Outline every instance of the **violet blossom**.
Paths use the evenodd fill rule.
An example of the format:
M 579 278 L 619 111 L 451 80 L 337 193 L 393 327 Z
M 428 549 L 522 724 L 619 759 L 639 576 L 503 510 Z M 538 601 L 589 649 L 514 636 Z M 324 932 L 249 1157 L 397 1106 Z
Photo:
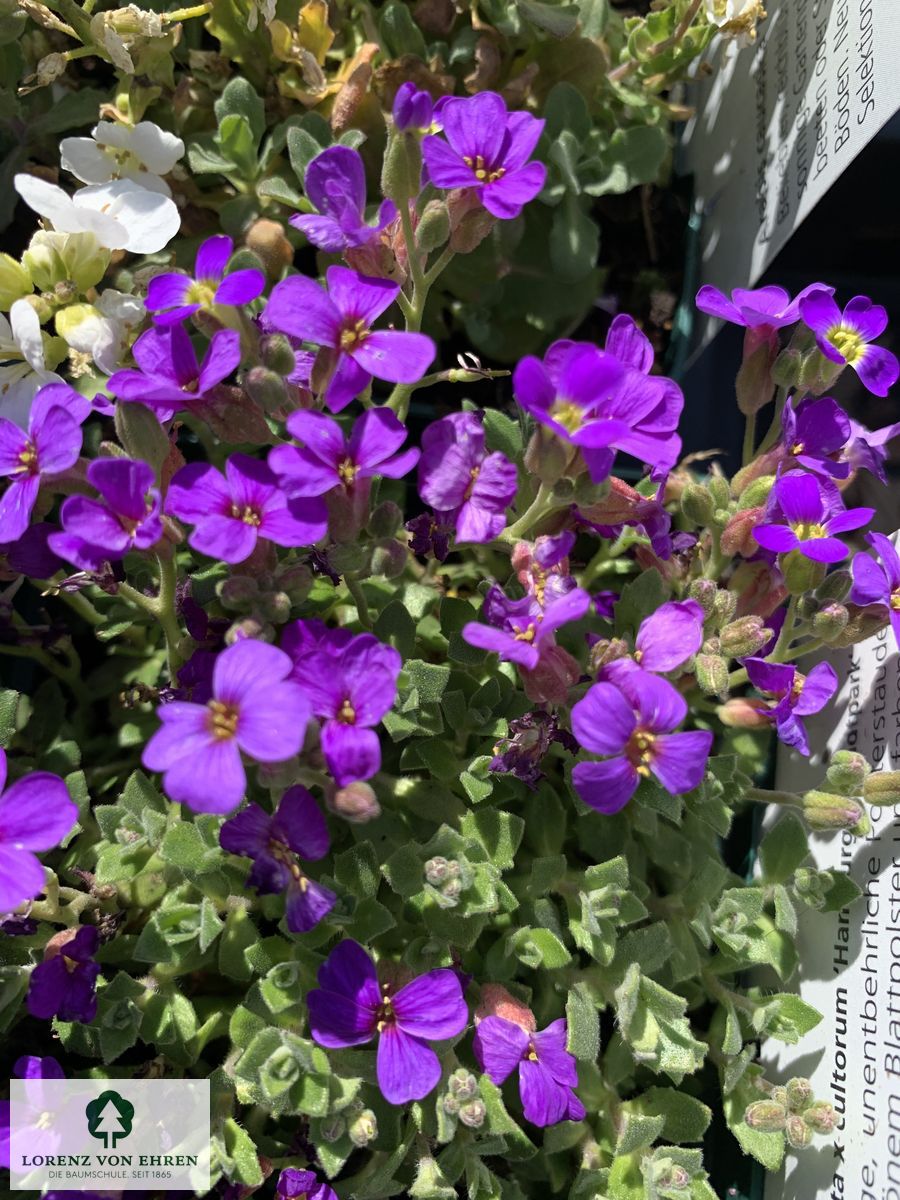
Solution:
M 369 954 L 355 941 L 344 940 L 331 953 L 318 972 L 319 987 L 307 995 L 311 1036 L 320 1045 L 328 1049 L 362 1045 L 378 1037 L 376 1071 L 379 1087 L 387 1102 L 397 1105 L 424 1098 L 437 1086 L 441 1076 L 440 1058 L 427 1043 L 456 1037 L 467 1027 L 468 1013 L 457 972 L 442 967 L 421 975 L 395 991 L 389 984 L 379 984 L 375 966 Z
M 82 434 L 79 419 L 56 401 L 57 388 L 51 385 L 38 392 L 32 403 L 26 432 L 10 420 L 0 417 L 0 476 L 7 476 L 10 481 L 0 501 L 0 542 L 14 542 L 23 535 L 28 526 L 43 478 L 56 475 L 69 469 L 76 463 L 82 444 Z
M 232 454 L 226 462 L 224 475 L 209 463 L 191 463 L 180 469 L 172 479 L 166 498 L 165 511 L 195 526 L 188 540 L 192 548 L 228 563 L 242 563 L 254 550 L 260 537 L 283 547 L 312 545 L 327 534 L 327 515 L 324 503 L 318 499 L 289 501 L 269 467 L 264 463 L 245 454 Z
M 875 395 L 886 396 L 900 374 L 900 365 L 894 354 L 882 347 L 870 344 L 887 328 L 888 318 L 884 307 L 872 303 L 867 296 L 854 296 L 841 312 L 830 291 L 814 289 L 801 299 L 800 310 L 804 322 L 815 334 L 818 347 L 822 354 L 834 364 L 851 366 L 867 389 Z
M 494 755 L 487 769 L 492 773 L 512 774 L 533 791 L 544 775 L 539 765 L 555 742 L 573 754 L 578 750 L 577 744 L 570 733 L 560 729 L 556 715 L 539 709 L 509 721 L 507 734 L 494 747 Z
M 163 532 L 159 491 L 154 485 L 154 472 L 146 463 L 124 458 L 100 458 L 92 461 L 87 468 L 87 480 L 100 494 L 100 500 L 78 495 L 66 497 L 59 513 L 64 532 L 50 534 L 47 540 L 50 548 L 57 555 L 86 571 L 97 572 L 105 562 L 120 560 L 131 550 L 147 550 L 160 540 Z
M 849 596 L 850 602 L 861 605 L 881 604 L 887 607 L 895 636 L 900 646 L 900 557 L 892 541 L 883 534 L 873 532 L 866 535 L 866 541 L 876 550 L 880 563 L 865 553 L 856 554 L 852 563 L 853 586 Z
M 401 84 L 395 95 L 392 108 L 392 115 L 394 126 L 400 132 L 411 130 L 423 132 L 431 130 L 435 115 L 435 105 L 429 92 L 418 89 L 414 82 L 408 80 Z
M 806 286 L 793 300 L 785 289 L 776 285 L 768 285 L 754 289 L 735 288 L 728 299 L 718 288 L 708 285 L 701 287 L 695 298 L 696 307 L 706 314 L 749 329 L 756 329 L 764 326 L 776 330 L 796 323 L 800 318 L 800 303 L 813 292 L 822 291 L 829 296 L 834 291 L 821 282 Z
M 315 1173 L 309 1170 L 293 1168 L 285 1168 L 280 1171 L 276 1187 L 276 1200 L 338 1200 L 337 1194 L 328 1184 L 319 1180 Z
M 433 555 L 438 562 L 444 562 L 450 553 L 450 545 L 455 527 L 454 522 L 455 514 L 427 511 L 406 522 L 405 528 L 410 534 L 409 546 L 413 554 L 425 557 Z
M 576 582 L 569 572 L 568 556 L 575 542 L 575 534 L 570 530 L 565 530 L 558 535 L 540 535 L 533 544 L 522 542 L 515 544 L 511 558 L 511 563 L 521 584 L 535 600 L 542 607 L 575 588 Z
M 419 381 L 435 356 L 435 346 L 430 338 L 421 333 L 371 329 L 373 322 L 395 302 L 400 286 L 386 279 L 366 277 L 343 266 L 331 266 L 326 273 L 327 291 L 315 281 L 298 275 L 284 279 L 273 288 L 265 312 L 266 326 L 328 350 L 333 360 L 330 378 L 325 391 L 325 404 L 334 412 L 340 411 L 369 385 L 373 377 L 395 383 L 413 383 Z
M 753 536 L 763 549 L 779 553 L 798 551 L 807 558 L 817 563 L 833 563 L 841 561 L 848 556 L 848 548 L 835 535 L 856 529 L 868 522 L 874 514 L 874 509 L 865 507 L 845 509 L 836 488 L 829 482 L 801 472 L 792 471 L 780 477 L 775 483 L 761 524 L 754 528 Z
M 327 252 L 335 253 L 368 245 L 379 237 L 381 233 L 397 216 L 396 205 L 389 199 L 382 200 L 374 226 L 365 222 L 366 189 L 365 170 L 359 151 L 343 145 L 334 145 L 314 157 L 306 168 L 304 179 L 304 191 L 319 214 L 295 214 L 290 219 L 290 224 L 303 232 L 312 244 Z
M 322 413 L 303 410 L 296 411 L 287 418 L 287 429 L 301 445 L 276 447 L 269 453 L 268 462 L 285 491 L 292 497 L 319 497 L 337 487 L 349 489 L 375 476 L 401 478 L 413 469 L 420 456 L 416 448 L 399 449 L 407 436 L 407 429 L 389 409 L 377 407 L 364 412 L 355 422 L 349 437 L 345 436 L 337 422 Z
M 773 706 L 758 709 L 774 724 L 779 740 L 805 755 L 810 753 L 807 734 L 801 718 L 821 711 L 833 696 L 838 686 L 837 676 L 830 664 L 823 662 L 816 665 L 804 676 L 793 664 L 770 663 L 755 656 L 743 660 L 750 681 L 757 690 L 773 696 L 776 702 Z
M 0 877 L 0 914 L 9 913 L 23 903 L 36 897 L 44 888 L 44 869 L 34 852 L 52 850 L 70 832 L 77 818 L 77 809 L 62 779 L 46 771 L 32 771 L 4 790 L 7 776 L 7 753 L 0 747 Z
M 335 894 L 306 875 L 298 860 L 318 861 L 328 852 L 330 840 L 326 823 L 311 793 L 303 786 L 293 786 L 285 792 L 274 815 L 270 815 L 253 802 L 222 825 L 219 837 L 221 847 L 230 853 L 252 858 L 254 863 L 246 884 L 261 894 L 286 894 L 286 926 L 291 932 L 302 933 L 314 928 L 333 908 L 337 900 Z
M 157 709 L 162 724 L 144 748 L 142 762 L 149 770 L 163 772 L 163 787 L 169 799 L 187 804 L 193 811 L 224 813 L 236 807 L 246 792 L 246 773 L 240 754 L 263 763 L 280 763 L 300 752 L 310 715 L 310 705 L 304 690 L 289 678 L 293 664 L 287 654 L 273 646 L 247 638 L 230 646 L 217 657 L 213 671 L 212 698 L 205 704 L 176 700 Z
M 860 423 L 850 418 L 850 435 L 842 455 L 852 470 L 865 469 L 878 478 L 881 483 L 886 485 L 888 481 L 885 466 L 887 459 L 886 444 L 900 435 L 900 421 L 876 430 L 870 430 Z
M 500 1086 L 518 1068 L 519 1091 L 526 1120 L 539 1127 L 554 1125 L 564 1120 L 581 1121 L 587 1112 L 574 1091 L 578 1083 L 576 1058 L 567 1049 L 567 1024 L 564 1018 L 557 1019 L 540 1032 L 529 1031 L 503 1016 L 491 1015 L 479 1021 L 474 1036 L 473 1049 L 480 1066 L 495 1085 Z
M 31 974 L 27 996 L 28 1011 L 34 1017 L 86 1023 L 92 1022 L 97 1012 L 96 983 L 101 967 L 93 960 L 99 946 L 99 933 L 95 926 L 79 925 L 74 935 L 62 945 L 57 944 L 52 949 L 49 957 L 35 967 Z
M 240 269 L 226 274 L 228 261 L 233 253 L 233 240 L 225 235 L 216 235 L 205 240 L 197 250 L 193 277 L 176 271 L 153 276 L 148 286 L 145 308 L 153 314 L 157 325 L 165 326 L 178 322 L 198 311 L 210 311 L 216 306 L 244 306 L 257 299 L 265 289 L 265 276 L 255 268 Z
M 642 621 L 636 637 L 633 659 L 617 659 L 605 666 L 599 678 L 615 679 L 624 670 L 633 669 L 637 663 L 641 670 L 659 674 L 668 674 L 683 666 L 701 647 L 703 640 L 704 613 L 699 603 L 691 599 L 684 601 L 672 601 L 664 603 L 654 612 Z
M 422 452 L 418 468 L 418 490 L 423 501 L 442 514 L 453 514 L 457 541 L 479 543 L 490 541 L 501 533 L 506 523 L 506 509 L 515 497 L 517 489 L 517 468 L 501 451 L 488 452 L 485 443 L 485 432 L 481 420 L 472 412 L 456 412 L 430 424 L 422 434 Z
M 489 623 L 469 622 L 463 627 L 462 636 L 468 644 L 499 655 L 501 659 L 514 662 L 528 670 L 536 670 L 543 653 L 555 645 L 555 633 L 563 625 L 580 619 L 588 612 L 591 603 L 589 594 L 581 588 L 574 588 L 543 606 L 531 595 L 515 600 L 508 599 L 499 587 L 492 585 L 485 598 L 482 613 Z
M 687 716 L 687 702 L 668 681 L 635 667 L 617 675 L 615 685 L 604 681 L 593 685 L 572 710 L 572 730 L 579 744 L 592 753 L 605 756 L 603 761 L 580 762 L 573 768 L 572 781 L 583 802 L 603 813 L 616 813 L 630 800 L 642 779 L 653 775 L 668 792 L 677 795 L 693 790 L 702 782 L 714 735 L 707 731 L 674 732 Z
M 28 1080 L 65 1079 L 65 1072 L 55 1058 L 48 1056 L 25 1055 L 18 1058 L 12 1066 L 13 1078 Z M 32 1097 L 26 1091 L 26 1101 L 33 1112 L 27 1112 L 23 1121 L 20 1114 L 19 1125 L 30 1126 L 29 1135 L 40 1133 L 41 1139 L 40 1152 L 52 1154 L 59 1144 L 59 1137 L 46 1122 L 39 1122 L 43 1109 L 31 1104 Z M 11 1104 L 9 1100 L 0 1100 L 0 1168 L 10 1169 L 10 1151 Z M 33 1151 L 38 1148 L 32 1145 Z M 33 1098 L 38 1101 L 39 1096 Z
M 810 398 L 803 400 L 795 409 L 789 402 L 783 410 L 781 444 L 783 454 L 790 463 L 796 463 L 816 473 L 842 479 L 849 475 L 850 465 L 837 457 L 851 436 L 851 422 L 843 410 L 830 396 L 818 399 Z
M 534 199 L 544 186 L 547 170 L 541 162 L 529 161 L 546 123 L 526 112 L 509 113 L 502 97 L 495 92 L 482 92 L 468 98 L 447 98 L 441 106 L 440 117 L 446 139 L 433 135 L 425 138 L 422 148 L 425 165 L 431 184 L 442 189 L 473 188 L 488 212 L 500 219 L 516 218 L 524 205 Z
M 234 330 L 220 330 L 214 334 L 200 364 L 185 326 L 180 323 L 148 330 L 139 337 L 131 349 L 138 369 L 127 368 L 114 373 L 107 382 L 108 390 L 121 400 L 138 401 L 158 411 L 162 420 L 184 408 L 189 408 L 204 398 L 237 368 L 241 358 L 240 335 Z

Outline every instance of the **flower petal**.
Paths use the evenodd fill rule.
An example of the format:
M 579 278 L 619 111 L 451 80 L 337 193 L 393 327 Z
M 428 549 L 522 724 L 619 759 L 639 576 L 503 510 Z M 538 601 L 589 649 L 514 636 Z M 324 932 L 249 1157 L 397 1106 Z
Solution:
M 572 781 L 578 795 L 584 803 L 606 814 L 616 813 L 627 804 L 638 787 L 639 777 L 636 770 L 623 755 L 600 762 L 583 762 L 576 764 L 572 772 Z
M 440 968 L 428 972 L 409 982 L 396 993 L 392 1002 L 398 1026 L 411 1035 L 431 1040 L 441 1040 L 453 1037 L 462 1032 L 468 1021 L 468 1012 L 459 978 L 454 971 L 446 968 Z
M 697 788 L 704 778 L 707 763 L 713 740 L 713 734 L 707 730 L 658 735 L 653 746 L 652 771 L 662 785 L 672 794 L 682 794 Z
M 590 688 L 582 699 L 573 706 L 571 717 L 572 730 L 580 745 L 594 753 L 603 754 L 617 754 L 625 747 L 636 726 L 636 718 L 631 704 L 618 688 L 608 683 L 597 683 Z
M 425 334 L 388 330 L 370 332 L 361 345 L 351 352 L 353 359 L 370 374 L 379 379 L 395 383 L 407 383 L 418 382 L 434 359 L 436 351 L 433 340 Z
M 304 787 L 297 785 L 287 789 L 280 801 L 274 822 L 274 832 L 300 857 L 309 861 L 316 861 L 324 857 L 330 846 L 330 838 L 325 818 L 312 794 Z
M 339 788 L 353 782 L 371 779 L 381 767 L 381 753 L 378 735 L 371 729 L 344 724 L 335 720 L 328 720 L 323 726 L 321 732 L 321 747 L 326 760 L 326 764 Z
M 317 345 L 333 347 L 339 345 L 341 314 L 324 289 L 317 282 L 302 276 L 291 276 L 275 285 L 266 304 L 266 324 L 272 328 Z
M 436 1054 L 431 1048 L 404 1032 L 397 1025 L 387 1025 L 380 1035 L 377 1053 L 376 1068 L 379 1087 L 386 1100 L 392 1104 L 399 1105 L 424 1098 L 437 1086 L 441 1076 L 441 1064 Z
M 529 1043 L 529 1035 L 522 1027 L 500 1016 L 492 1015 L 481 1019 L 476 1028 L 473 1041 L 473 1051 L 480 1066 L 495 1085 L 502 1085 L 526 1054 Z
M 231 238 L 225 235 L 216 235 L 205 240 L 198 249 L 195 261 L 195 274 L 197 279 L 206 283 L 221 280 L 224 276 L 226 267 L 233 250 L 233 242 Z
M 48 850 L 55 847 L 69 833 L 77 818 L 77 809 L 64 782 L 58 776 L 42 771 L 35 771 L 14 783 L 0 799 L 0 841 L 30 850 Z

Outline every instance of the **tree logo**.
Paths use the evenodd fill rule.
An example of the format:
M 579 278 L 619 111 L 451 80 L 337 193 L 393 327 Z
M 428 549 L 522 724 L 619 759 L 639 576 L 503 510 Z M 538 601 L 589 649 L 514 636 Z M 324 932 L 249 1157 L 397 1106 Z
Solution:
M 134 1114 L 134 1106 L 117 1092 L 108 1089 L 87 1105 L 85 1112 L 87 1119 L 89 1132 L 93 1137 L 103 1140 L 104 1149 L 115 1148 L 118 1142 L 131 1134 Z

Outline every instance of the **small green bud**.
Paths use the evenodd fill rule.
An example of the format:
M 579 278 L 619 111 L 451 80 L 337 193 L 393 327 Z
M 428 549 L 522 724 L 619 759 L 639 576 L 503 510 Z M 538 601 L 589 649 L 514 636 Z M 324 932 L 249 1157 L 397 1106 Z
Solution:
M 690 1189 L 691 1185 L 691 1178 L 689 1172 L 680 1164 L 675 1163 L 669 1156 L 649 1161 L 650 1173 L 650 1180 L 653 1190 L 651 1194 L 655 1196 L 664 1191 L 667 1196 L 672 1192 L 678 1192 Z M 643 1170 L 647 1169 L 645 1164 Z
M 33 236 L 22 258 L 23 264 L 29 271 L 35 287 L 43 291 L 52 291 L 58 282 L 72 281 L 82 293 L 95 286 L 102 280 L 110 261 L 110 251 L 100 246 L 94 233 L 62 233 L 54 231 L 38 231 Z
M 845 600 L 850 591 L 853 581 L 851 573 L 846 570 L 836 570 L 829 573 L 823 582 L 816 590 L 816 598 L 823 603 L 836 602 L 840 603 Z
M 475 1075 L 463 1067 L 456 1069 L 451 1075 L 448 1081 L 449 1090 L 456 1096 L 462 1099 L 470 1099 L 478 1094 L 478 1081 Z
M 740 509 L 761 507 L 766 504 L 776 479 L 775 475 L 765 475 L 753 481 L 740 493 L 739 504 Z
M 723 509 L 727 510 L 731 501 L 730 487 L 728 481 L 720 475 L 713 475 L 708 480 L 707 487 L 715 509 Z
M 864 756 L 856 752 L 845 750 L 839 750 L 833 755 L 826 774 L 826 779 L 830 790 L 843 795 L 852 796 L 865 795 L 864 786 L 872 770 Z
M 688 590 L 689 598 L 695 600 L 701 607 L 706 618 L 713 614 L 717 594 L 719 589 L 714 581 L 707 579 L 692 580 Z
M 785 1107 L 787 1106 L 787 1090 L 785 1086 L 780 1084 L 771 1086 L 768 1093 L 770 1099 Z
M 778 1132 L 784 1130 L 788 1114 L 785 1106 L 774 1099 L 764 1099 L 753 1102 L 747 1106 L 744 1115 L 744 1123 L 753 1129 L 765 1132 Z
M 372 513 L 368 522 L 368 529 L 372 536 L 379 538 L 391 538 L 399 531 L 403 524 L 403 512 L 396 503 L 387 499 L 377 506 Z
M 623 639 L 616 638 L 612 639 L 603 639 L 592 645 L 590 653 L 590 670 L 596 674 L 609 663 L 627 657 L 629 653 L 629 647 Z
M 442 856 L 435 856 L 427 861 L 424 866 L 424 873 L 426 881 L 433 886 L 438 886 L 447 880 L 448 876 L 448 860 Z
M 288 338 L 282 334 L 271 334 L 261 337 L 259 346 L 262 363 L 264 367 L 281 377 L 286 377 L 294 371 L 296 364 L 296 358 L 294 350 Z
M 804 794 L 802 804 L 804 817 L 812 830 L 823 831 L 839 829 L 852 830 L 864 818 L 864 811 L 861 805 L 853 800 L 826 792 L 814 790 Z
M 418 244 L 424 253 L 429 253 L 444 245 L 450 236 L 450 223 L 449 214 L 446 204 L 440 200 L 432 200 L 426 206 L 421 218 L 416 232 Z
M 156 414 L 147 407 L 139 403 L 118 403 L 115 408 L 114 421 L 117 436 L 123 447 L 132 458 L 146 462 L 152 466 L 158 477 L 170 450 L 170 441 Z
M 803 1120 L 815 1132 L 828 1135 L 832 1132 L 836 1124 L 836 1114 L 832 1105 L 825 1101 L 816 1101 L 803 1112 Z
M 729 685 L 728 679 L 729 675 L 727 660 L 719 655 L 706 654 L 700 653 L 695 656 L 694 669 L 698 684 L 704 693 L 724 699 L 728 695 Z
M 297 605 L 306 599 L 312 587 L 314 579 L 311 569 L 305 563 L 294 563 L 281 568 L 277 573 L 277 586 L 290 598 L 292 605 Z
M 404 572 L 410 556 L 409 546 L 394 539 L 384 539 L 373 548 L 370 561 L 370 571 L 372 575 L 380 575 L 390 579 L 396 578 Z
M 809 559 L 799 550 L 793 550 L 788 553 L 780 556 L 781 566 L 788 592 L 794 595 L 801 595 L 818 587 L 824 579 L 827 568 L 822 564 Z
M 30 294 L 34 290 L 30 272 L 24 264 L 19 262 L 7 253 L 0 253 L 0 310 L 8 311 L 16 300 Z
M 259 596 L 259 589 L 256 579 L 250 576 L 233 575 L 223 580 L 216 586 L 216 592 L 222 605 L 226 610 L 238 612 L 247 611 L 255 604 Z
M 717 623 L 720 627 L 733 619 L 736 610 L 738 598 L 737 593 L 724 589 L 719 589 L 714 600 L 713 615 Z
M 819 909 L 824 905 L 825 895 L 829 885 L 825 880 L 830 877 L 828 872 L 820 872 L 812 868 L 800 867 L 795 870 L 794 881 L 794 890 L 796 894 L 804 903 L 813 908 Z
M 772 368 L 772 380 L 778 387 L 793 388 L 799 384 L 802 362 L 800 353 L 795 349 L 789 347 L 777 355 Z
M 712 495 L 708 489 L 700 484 L 691 482 L 684 487 L 681 497 L 681 508 L 685 517 L 695 525 L 705 528 L 712 523 L 715 510 L 715 506 Z
M 814 1097 L 812 1085 L 808 1079 L 800 1077 L 794 1077 L 787 1082 L 786 1089 L 788 1106 L 793 1113 L 802 1112 L 812 1104 Z
M 410 198 L 418 193 L 421 174 L 421 149 L 419 141 L 415 134 L 396 131 L 391 132 L 384 157 L 381 180 L 381 188 L 383 195 L 390 198 L 399 208 L 409 204 Z
M 249 397 L 266 412 L 271 413 L 277 411 L 285 406 L 288 400 L 287 388 L 280 374 L 264 366 L 255 366 L 250 369 L 243 378 L 243 386 Z
M 733 621 L 723 627 L 719 637 L 722 653 L 727 656 L 740 658 L 756 654 L 772 637 L 772 631 L 766 627 L 762 618 L 754 614 Z
M 791 1147 L 798 1150 L 803 1149 L 810 1145 L 814 1136 L 813 1131 L 800 1114 L 792 1114 L 787 1117 L 784 1129 L 786 1139 Z
M 849 613 L 845 605 L 833 602 L 826 605 L 815 614 L 812 621 L 812 633 L 826 643 L 841 635 L 849 622 Z
M 867 803 L 877 807 L 884 807 L 900 804 L 900 771 L 878 771 L 871 773 L 865 778 L 862 791 L 864 798 Z
M 543 426 L 539 426 L 532 436 L 526 449 L 524 461 L 527 470 L 543 483 L 553 485 L 564 475 L 572 457 L 572 448 L 554 435 L 552 431 Z
M 364 547 L 347 542 L 329 549 L 328 557 L 330 564 L 337 573 L 343 575 L 357 572 L 364 566 L 366 559 L 366 553 Z
M 356 1147 L 363 1148 L 378 1137 L 378 1128 L 376 1116 L 371 1109 L 364 1109 L 351 1123 L 347 1131 L 351 1141 Z
M 844 369 L 844 364 L 836 364 L 827 358 L 815 347 L 803 356 L 801 364 L 799 385 L 801 389 L 808 391 L 815 395 L 821 395 L 832 387 Z
M 746 416 L 755 414 L 771 400 L 774 387 L 772 372 L 773 359 L 777 350 L 777 336 L 774 341 L 764 340 L 747 356 L 743 359 L 736 378 L 736 393 L 738 408 Z
M 469 1128 L 478 1128 L 482 1126 L 486 1117 L 486 1106 L 480 1098 L 474 1098 L 460 1105 L 458 1115 L 461 1122 Z
M 458 879 L 461 875 L 461 866 L 457 859 L 452 859 L 447 861 L 447 867 L 448 877 L 451 879 Z
M 255 616 L 247 616 L 233 623 L 226 633 L 225 638 L 226 645 L 232 645 L 241 640 L 250 639 L 273 643 L 276 639 L 275 629 L 271 624 L 264 622 Z
M 863 810 L 858 821 L 851 826 L 849 832 L 854 836 L 860 838 L 868 836 L 872 828 L 871 820 L 867 812 Z
M 444 1110 L 448 1115 L 455 1116 L 459 1114 L 459 1102 L 453 1094 L 446 1094 L 442 1100 L 442 1106 Z
M 381 808 L 373 788 L 367 783 L 358 780 L 338 790 L 328 801 L 331 810 L 352 824 L 364 824 L 376 819 L 381 815 Z
M 576 486 L 575 482 L 566 475 L 556 480 L 553 486 L 553 498 L 557 503 L 564 504 L 570 503 L 575 499 Z
M 258 612 L 266 620 L 278 625 L 283 624 L 289 620 L 292 606 L 290 598 L 286 593 L 279 591 L 271 591 L 263 594 L 260 598 L 258 605 Z
M 451 878 L 446 881 L 440 890 L 442 896 L 449 906 L 455 906 L 463 890 L 463 886 L 461 880 L 457 878 Z

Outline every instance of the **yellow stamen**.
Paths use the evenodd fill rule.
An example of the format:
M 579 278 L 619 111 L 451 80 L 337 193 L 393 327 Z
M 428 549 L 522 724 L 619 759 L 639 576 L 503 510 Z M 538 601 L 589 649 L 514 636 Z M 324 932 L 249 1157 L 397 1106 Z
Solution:
M 793 455 L 798 455 L 804 452 L 805 448 L 805 444 L 803 442 L 799 441 L 793 444 L 790 449 L 790 453 Z
M 536 636 L 536 628 L 533 623 L 523 629 L 518 626 L 513 626 L 515 640 L 517 640 L 529 643 L 533 643 Z
M 351 485 L 354 481 L 359 469 L 357 465 L 348 456 L 342 460 L 337 469 L 341 481 L 347 486 Z
M 225 740 L 233 738 L 236 733 L 238 722 L 238 711 L 235 707 L 216 700 L 210 700 L 207 705 L 209 711 L 208 722 L 209 730 L 217 740 Z
M 463 159 L 466 165 L 472 169 L 479 182 L 488 183 L 496 181 L 503 177 L 505 173 L 505 168 L 501 167 L 491 170 L 486 164 L 482 155 L 478 155 L 474 157 L 464 156 Z
M 242 508 L 236 504 L 232 504 L 230 510 L 230 515 L 235 518 L 250 526 L 257 527 L 261 526 L 261 516 L 247 504 Z
M 197 304 L 204 308 L 209 308 L 213 305 L 217 284 L 211 280 L 196 280 L 189 285 L 185 298 L 185 304 Z
M 806 522 L 801 522 L 791 526 L 799 541 L 804 541 L 820 539 L 824 538 L 828 536 L 827 531 L 822 523 Z
M 889 602 L 891 610 L 900 611 L 900 587 L 891 593 Z
M 549 415 L 570 434 L 574 433 L 581 428 L 584 414 L 582 408 L 571 401 L 558 400 L 552 405 Z
M 15 469 L 14 474 L 36 474 L 38 469 L 38 462 L 36 450 L 30 441 L 20 452 L 18 456 L 18 460 L 21 465 Z
M 646 729 L 637 728 L 631 736 L 625 748 L 625 755 L 640 776 L 645 778 L 650 775 L 650 768 L 655 752 L 656 736 Z
M 839 325 L 832 328 L 827 334 L 827 338 L 849 365 L 854 365 L 863 357 L 866 351 L 866 342 L 856 330 L 843 325 Z
M 352 351 L 362 345 L 368 336 L 369 330 L 364 319 L 359 319 L 353 324 L 346 327 L 341 331 L 340 338 L 340 349 L 346 352 Z
M 345 698 L 337 714 L 337 720 L 345 724 L 351 725 L 355 723 L 356 717 L 356 713 L 354 708 L 351 703 L 349 698 Z

